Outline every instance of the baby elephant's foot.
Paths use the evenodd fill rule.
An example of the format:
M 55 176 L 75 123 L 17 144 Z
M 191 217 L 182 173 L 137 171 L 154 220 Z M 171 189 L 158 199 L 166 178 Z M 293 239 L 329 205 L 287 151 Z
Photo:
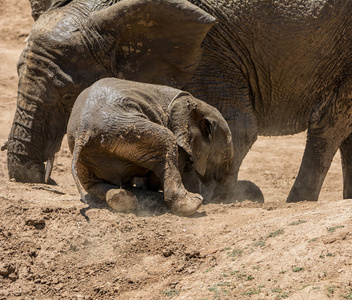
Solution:
M 131 192 L 123 189 L 110 189 L 106 194 L 106 200 L 109 206 L 113 209 L 120 212 L 129 212 L 137 209 L 138 204 L 138 200 L 135 195 Z
M 201 205 L 203 201 L 203 197 L 201 195 L 189 192 L 187 192 L 187 193 L 171 202 L 170 208 L 173 213 L 180 216 L 189 216 L 195 213 Z

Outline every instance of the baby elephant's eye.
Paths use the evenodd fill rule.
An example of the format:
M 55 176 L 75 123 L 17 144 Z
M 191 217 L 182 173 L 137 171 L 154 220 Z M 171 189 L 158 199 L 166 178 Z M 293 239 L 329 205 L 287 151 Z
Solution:
M 225 151 L 223 154 L 223 160 L 227 160 L 229 157 L 229 151 Z

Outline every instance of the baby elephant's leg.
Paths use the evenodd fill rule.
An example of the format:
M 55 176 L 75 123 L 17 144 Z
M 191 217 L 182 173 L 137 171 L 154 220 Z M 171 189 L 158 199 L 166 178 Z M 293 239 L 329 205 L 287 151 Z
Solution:
M 126 190 L 107 183 L 102 182 L 100 183 L 96 183 L 89 187 L 88 192 L 89 193 L 99 197 L 101 200 L 106 201 L 109 206 L 113 209 L 120 212 L 129 212 L 137 209 L 138 204 L 138 200 L 136 196 L 131 192 Z
M 88 193 L 88 195 L 92 195 L 98 198 L 103 201 L 106 201 L 111 208 L 120 212 L 129 212 L 137 209 L 138 203 L 138 199 L 130 192 L 120 188 L 107 182 L 100 178 L 97 178 L 92 169 L 87 162 L 83 162 L 78 160 L 75 168 L 78 174 L 74 175 L 75 180 L 77 179 L 78 185 L 83 187 Z M 82 193 L 80 197 L 84 197 Z
M 178 148 L 174 134 L 167 128 L 151 122 L 145 119 L 140 118 L 131 125 L 120 132 L 123 132 L 116 140 L 114 147 L 115 154 L 119 159 L 131 162 L 140 167 L 153 171 L 160 180 L 163 186 L 164 194 L 164 199 L 166 203 L 175 214 L 186 216 L 191 215 L 197 211 L 203 200 L 200 195 L 191 193 L 187 191 L 182 183 L 181 176 L 178 167 Z

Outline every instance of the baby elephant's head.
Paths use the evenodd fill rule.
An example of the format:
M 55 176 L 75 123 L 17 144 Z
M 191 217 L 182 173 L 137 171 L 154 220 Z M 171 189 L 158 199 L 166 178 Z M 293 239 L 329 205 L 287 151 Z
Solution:
M 195 172 L 202 183 L 206 186 L 212 186 L 218 190 L 222 186 L 226 189 L 230 189 L 229 182 L 234 184 L 236 180 L 232 166 L 234 152 L 231 132 L 227 123 L 219 111 L 213 107 L 185 92 L 181 92 L 170 104 L 170 117 L 171 129 L 175 135 L 178 145 L 188 154 Z

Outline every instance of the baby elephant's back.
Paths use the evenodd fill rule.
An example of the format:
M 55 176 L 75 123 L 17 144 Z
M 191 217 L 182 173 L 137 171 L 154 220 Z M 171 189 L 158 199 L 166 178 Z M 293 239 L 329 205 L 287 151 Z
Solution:
M 74 104 L 67 128 L 67 134 L 70 150 L 73 151 L 75 140 L 79 135 L 82 139 L 82 134 L 88 134 L 90 140 L 101 137 L 103 135 L 111 135 L 112 132 L 121 130 L 121 126 L 126 126 L 138 122 L 138 118 L 147 119 L 152 122 L 164 126 L 168 126 L 169 117 L 168 106 L 180 91 L 170 87 L 158 85 L 134 82 L 115 78 L 106 78 L 98 81 L 88 88 L 81 92 Z
M 101 132 L 105 130 L 111 130 L 114 124 L 121 124 L 125 122 L 132 122 L 137 117 L 142 117 L 160 125 L 167 126 L 169 117 L 168 112 L 168 105 L 179 92 L 179 90 L 165 86 L 134 82 L 113 78 L 107 78 L 98 81 L 90 87 L 84 90 L 78 97 L 73 107 L 68 126 L 68 133 L 74 134 L 78 128 L 95 132 Z

